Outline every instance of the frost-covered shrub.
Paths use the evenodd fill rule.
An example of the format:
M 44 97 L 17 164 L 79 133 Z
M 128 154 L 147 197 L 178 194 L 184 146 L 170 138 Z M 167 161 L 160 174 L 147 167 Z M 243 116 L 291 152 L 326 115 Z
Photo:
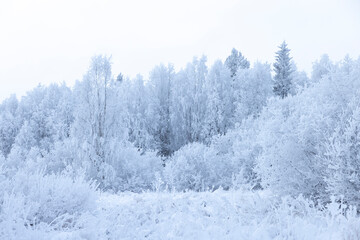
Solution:
M 83 213 L 94 209 L 97 195 L 95 182 L 87 182 L 83 176 L 72 177 L 67 174 L 59 174 L 45 175 L 41 172 L 30 174 L 24 171 L 19 171 L 11 180 L 7 180 L 7 184 L 2 186 L 6 187 L 6 191 L 1 197 L 0 224 L 5 228 L 10 231 L 12 224 L 21 223 L 22 227 L 26 227 L 45 224 L 46 225 L 53 226 L 61 222 L 60 226 L 56 227 L 69 228 L 75 223 L 77 217 Z
M 33 207 L 33 203 L 26 202 L 25 197 L 20 194 L 15 195 L 15 194 L 6 192 L 1 198 L 0 219 L 0 239 L 42 239 L 45 235 L 44 227 L 46 229 L 46 224 L 43 223 L 39 224 L 35 227 L 35 221 L 32 220 L 29 211 Z
M 301 196 L 295 198 L 287 196 L 281 198 L 281 200 L 273 205 L 271 210 L 267 212 L 261 224 L 258 225 L 265 226 L 263 230 L 272 236 L 268 239 L 359 239 L 357 238 L 359 231 L 359 220 L 356 214 L 356 209 L 338 202 L 333 201 L 323 206 L 318 206 L 312 201 Z
M 229 133 L 228 137 L 223 136 L 214 138 L 212 144 L 209 146 L 199 143 L 194 143 L 186 145 L 176 152 L 172 158 L 167 161 L 164 171 L 164 178 L 165 182 L 170 188 L 174 188 L 177 190 L 184 190 L 189 189 L 197 191 L 201 191 L 209 189 L 216 189 L 220 187 L 227 189 L 231 187 L 237 187 L 233 184 L 242 184 L 247 183 L 252 179 L 251 164 L 244 159 L 237 152 L 234 156 L 233 140 L 234 141 L 237 133 Z M 241 146 L 241 143 L 236 143 L 235 147 Z M 247 154 L 244 151 L 243 156 Z
M 76 161 L 75 160 L 78 156 L 79 152 L 74 140 L 70 138 L 71 139 L 66 139 L 63 141 L 59 141 L 54 144 L 54 148 L 46 157 L 47 166 L 46 171 L 49 173 L 57 173 L 63 171 L 66 167 L 67 166 L 72 166 L 74 169 L 81 168 L 81 165 Z
M 105 151 L 105 161 L 97 165 L 93 164 L 92 159 L 99 158 L 91 145 L 86 142 L 82 143 L 75 139 L 68 139 L 64 141 L 56 143 L 54 150 L 49 153 L 46 157 L 47 165 L 46 171 L 50 173 L 63 171 L 68 166 L 72 166 L 75 172 L 79 169 L 85 169 L 85 174 L 87 179 L 95 179 L 100 185 L 99 187 L 104 190 L 109 189 L 116 191 L 141 191 L 147 189 L 151 189 L 152 184 L 155 180 L 155 174 L 161 171 L 162 165 L 161 158 L 156 156 L 156 153 L 150 151 L 144 152 L 132 146 L 129 142 L 113 139 L 106 144 Z
M 156 156 L 156 152 L 141 152 L 136 148 L 132 146 L 124 146 L 116 147 L 116 143 L 114 143 L 110 157 L 111 160 L 108 163 L 107 169 L 103 169 L 106 171 L 112 171 L 113 176 L 113 180 L 107 183 L 107 186 L 109 186 L 115 190 L 126 191 L 126 190 L 138 192 L 144 190 L 152 188 L 152 184 L 156 179 L 156 174 L 162 170 L 162 162 L 160 157 Z
M 257 140 L 257 136 L 261 127 L 257 124 L 260 123 L 251 117 L 244 120 L 241 125 L 235 130 L 230 132 L 223 138 L 228 140 L 222 143 L 224 147 L 229 147 L 229 155 L 227 156 L 232 163 L 232 170 L 234 171 L 235 177 L 234 187 L 243 187 L 248 184 L 250 188 L 259 187 L 259 180 L 257 175 L 255 171 L 254 171 L 256 160 L 260 153 L 261 148 Z
M 314 202 L 303 197 L 287 197 L 277 198 L 269 191 L 250 191 L 232 190 L 226 191 L 219 189 L 214 191 L 196 192 L 192 191 L 184 192 L 147 192 L 139 194 L 135 193 L 103 194 L 98 202 L 99 207 L 94 218 L 85 214 L 79 219 L 81 228 L 75 231 L 69 232 L 69 239 L 77 239 L 81 237 L 87 239 L 221 239 L 250 239 L 263 240 L 274 239 L 278 240 L 289 239 L 320 240 L 337 239 L 342 240 L 359 239 L 360 221 L 356 214 L 356 210 L 341 203 L 334 201 L 324 207 L 316 206 Z
M 192 143 L 194 144 L 189 144 L 183 147 L 175 153 L 171 160 L 167 162 L 164 172 L 164 176 L 167 184 L 173 188 L 177 190 L 183 190 L 188 189 L 199 190 L 204 188 L 204 180 L 209 180 L 210 174 L 206 168 L 206 164 L 205 153 L 208 149 L 205 145 L 198 143 Z

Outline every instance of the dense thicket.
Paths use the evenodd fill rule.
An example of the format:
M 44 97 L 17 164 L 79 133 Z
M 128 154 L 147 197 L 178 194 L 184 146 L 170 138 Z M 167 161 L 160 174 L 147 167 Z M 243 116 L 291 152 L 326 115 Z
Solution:
M 65 174 L 75 176 L 84 173 L 87 179 L 94 179 L 105 189 L 138 191 L 164 187 L 180 190 L 190 189 L 199 191 L 209 189 L 237 187 L 266 188 L 280 195 L 307 195 L 327 202 L 330 195 L 340 196 L 352 204 L 359 204 L 360 176 L 360 145 L 359 122 L 360 59 L 354 60 L 347 57 L 340 63 L 332 63 L 326 55 L 314 64 L 311 78 L 296 70 L 296 66 L 291 60 L 287 46 L 284 42 L 277 53 L 273 76 L 270 64 L 257 63 L 251 65 L 242 54 L 234 49 L 224 64 L 220 59 L 208 68 L 206 57 L 195 58 L 180 71 L 176 71 L 172 65 L 160 64 L 153 69 L 146 80 L 140 74 L 133 79 L 126 78 L 120 73 L 116 79 L 111 70 L 111 59 L 100 55 L 92 58 L 89 69 L 82 79 L 72 88 L 62 85 L 38 86 L 19 100 L 13 95 L 0 105 L 0 158 L 5 178 L 10 178 L 19 172 L 35 173 L 40 171 L 44 175 Z

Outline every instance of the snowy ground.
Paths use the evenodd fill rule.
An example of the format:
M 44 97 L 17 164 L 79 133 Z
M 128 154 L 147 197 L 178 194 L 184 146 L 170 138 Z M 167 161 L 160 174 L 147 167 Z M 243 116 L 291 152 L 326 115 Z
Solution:
M 73 225 L 69 228 L 53 225 L 46 230 L 34 229 L 22 239 L 259 239 L 263 240 L 270 239 L 360 239 L 360 221 L 353 212 L 346 217 L 340 214 L 342 210 L 337 204 L 331 204 L 327 210 L 322 211 L 314 209 L 306 200 L 299 198 L 295 200 L 290 198 L 279 200 L 265 192 L 252 193 L 240 191 L 225 191 L 220 190 L 213 192 L 203 192 L 199 193 L 191 192 L 182 193 L 152 192 L 138 194 L 132 193 L 123 193 L 116 195 L 105 193 L 100 194 L 95 210 L 85 212 L 75 219 Z

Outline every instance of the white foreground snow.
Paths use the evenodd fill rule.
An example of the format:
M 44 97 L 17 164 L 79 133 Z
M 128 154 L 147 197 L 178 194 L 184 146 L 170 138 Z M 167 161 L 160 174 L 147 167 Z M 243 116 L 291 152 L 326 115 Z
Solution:
M 96 209 L 85 211 L 74 217 L 69 217 L 64 221 L 54 221 L 50 224 L 40 224 L 23 228 L 22 233 L 18 228 L 13 239 L 198 239 L 301 239 L 360 239 L 360 219 L 356 217 L 355 211 L 349 211 L 346 218 L 340 213 L 344 210 L 335 203 L 328 205 L 328 209 L 321 211 L 311 206 L 309 202 L 302 198 L 295 199 L 284 198 L 280 201 L 266 192 L 260 192 L 228 191 L 218 190 L 214 192 L 198 192 L 174 193 L 168 192 L 126 193 L 116 194 L 103 193 L 99 194 Z M 8 235 L 1 239 L 10 239 Z M 70 225 L 65 222 L 72 222 Z

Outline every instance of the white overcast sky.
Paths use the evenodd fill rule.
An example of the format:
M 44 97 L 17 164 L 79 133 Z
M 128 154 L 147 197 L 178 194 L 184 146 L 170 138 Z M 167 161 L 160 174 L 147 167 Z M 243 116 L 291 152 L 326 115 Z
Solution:
M 114 76 L 121 72 L 128 76 L 133 77 L 138 73 L 145 75 L 157 64 L 171 62 L 178 69 L 185 66 L 194 56 L 207 55 L 209 66 L 217 59 L 225 59 L 233 47 L 241 51 L 252 63 L 257 60 L 272 63 L 277 46 L 285 39 L 288 43 L 291 53 L 299 69 L 309 73 L 313 62 L 326 52 L 335 61 L 340 60 L 347 54 L 356 59 L 360 54 L 360 0 L 243 0 L 183 0 L 179 1 L 163 0 L 41 0 L 0 0 L 0 101 L 14 93 L 20 97 L 40 83 L 46 85 L 53 82 L 65 82 L 70 86 L 86 72 L 91 56 L 98 54 L 112 55 Z

